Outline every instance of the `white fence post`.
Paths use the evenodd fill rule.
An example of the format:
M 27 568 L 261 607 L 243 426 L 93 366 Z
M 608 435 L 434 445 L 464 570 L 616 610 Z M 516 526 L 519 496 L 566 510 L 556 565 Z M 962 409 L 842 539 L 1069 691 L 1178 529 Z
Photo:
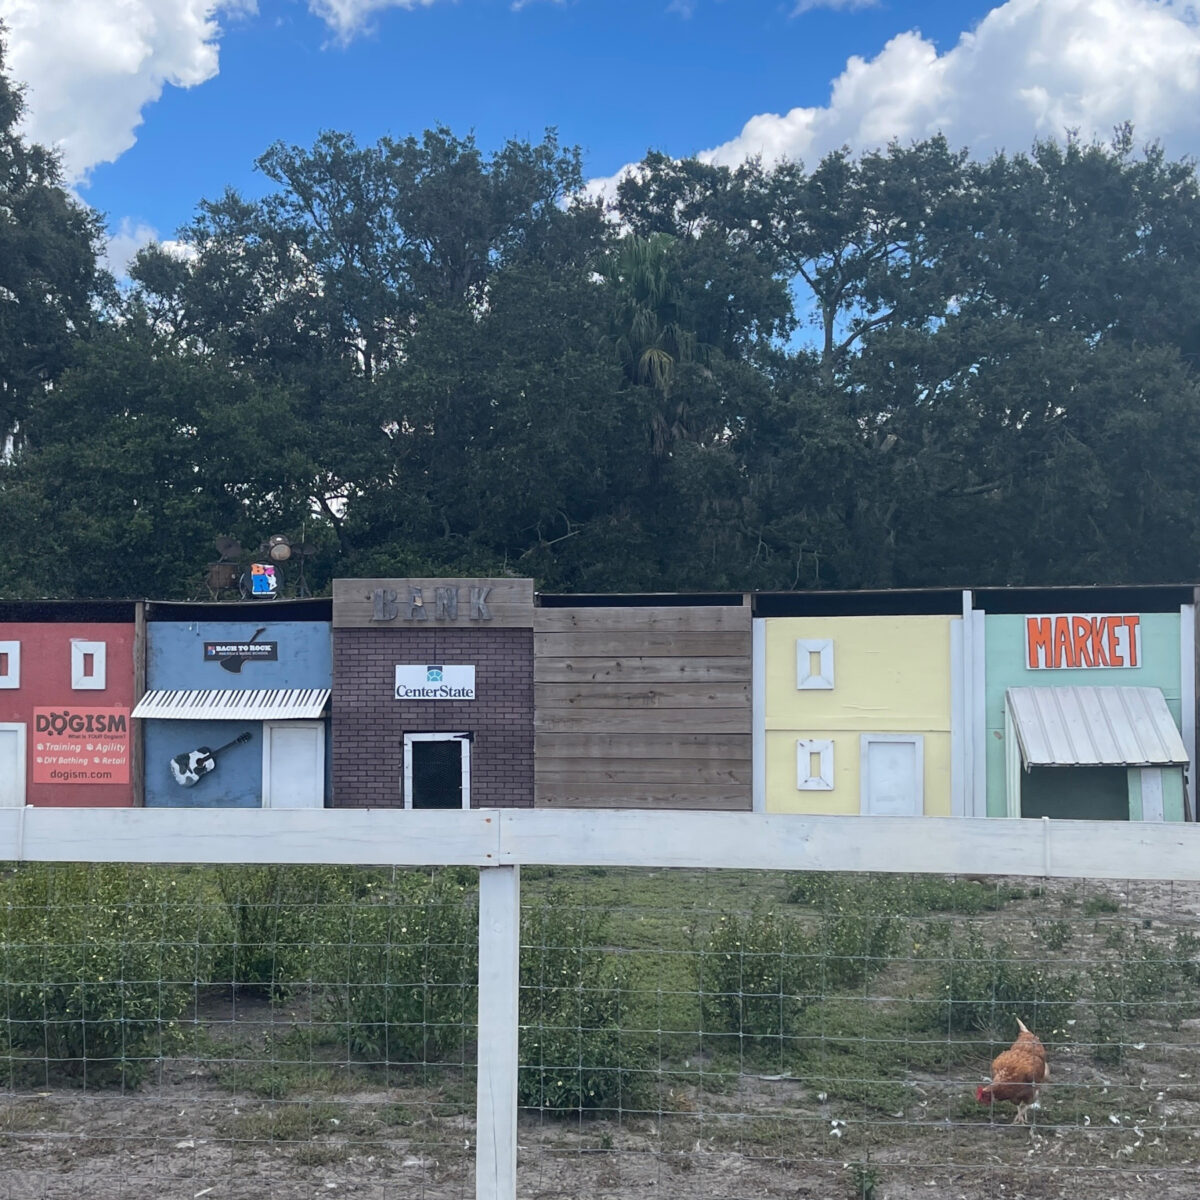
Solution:
M 476 1158 L 476 1200 L 515 1200 L 516 1182 L 520 919 L 520 867 L 500 866 L 480 869 L 479 907 L 478 1054 Z

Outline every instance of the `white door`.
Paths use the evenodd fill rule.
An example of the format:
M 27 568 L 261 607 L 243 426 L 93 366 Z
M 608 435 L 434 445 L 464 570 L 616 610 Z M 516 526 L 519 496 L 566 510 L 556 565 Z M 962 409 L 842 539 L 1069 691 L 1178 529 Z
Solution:
M 0 723 L 0 807 L 23 807 L 26 802 L 26 725 L 22 723 Z
M 262 804 L 264 808 L 322 808 L 324 803 L 325 761 L 325 727 L 322 721 L 282 721 L 263 723 L 263 787 Z
M 923 814 L 923 738 L 919 735 L 861 735 L 861 811 L 866 814 L 889 816 L 913 816 Z

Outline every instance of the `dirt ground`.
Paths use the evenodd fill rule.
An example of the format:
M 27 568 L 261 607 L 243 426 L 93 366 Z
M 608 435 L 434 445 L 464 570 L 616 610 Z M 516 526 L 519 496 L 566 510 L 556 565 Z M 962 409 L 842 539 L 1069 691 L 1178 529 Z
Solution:
M 888 1114 L 868 1105 L 833 1101 L 800 1079 L 744 1073 L 724 1091 L 664 1088 L 663 1112 L 626 1113 L 619 1119 L 551 1120 L 523 1113 L 519 1127 L 518 1196 L 525 1200 L 632 1200 L 636 1197 L 713 1200 L 783 1197 L 793 1200 L 1077 1200 L 1191 1200 L 1200 1195 L 1200 1017 L 1156 1026 L 1114 1066 L 1103 1066 L 1081 1046 L 1052 1052 L 1052 1079 L 1030 1130 L 971 1107 L 976 1078 L 909 1073 L 903 1105 Z M 463 1074 L 455 1091 L 415 1083 L 355 1090 L 291 1088 L 277 1101 L 233 1087 L 200 1059 L 167 1062 L 154 1080 L 128 1092 L 9 1088 L 0 1095 L 0 1200 L 201 1200 L 305 1200 L 322 1195 L 365 1200 L 449 1200 L 474 1195 L 475 1132 L 470 1079 Z M 1200 930 L 1200 888 L 1150 884 L 1110 890 L 1121 900 L 1123 917 Z M 264 1002 L 206 1014 L 224 1027 L 244 1021 L 247 1032 L 280 1021 Z M 1036 935 L 1041 910 L 1033 902 L 1002 916 Z
M 697 1200 L 769 1197 L 887 1200 L 1103 1197 L 1113 1200 L 1183 1200 L 1197 1196 L 1200 1158 L 1193 1103 L 1183 1132 L 1173 1109 L 1175 1135 L 1169 1153 L 1161 1152 L 1162 1129 L 1131 1119 L 1098 1127 L 1036 1127 L 1031 1131 L 1008 1125 L 909 1119 L 886 1148 L 876 1148 L 867 1163 L 855 1147 L 853 1126 L 836 1147 L 814 1152 L 811 1116 L 797 1112 L 794 1119 L 797 1154 L 786 1154 L 786 1130 L 767 1147 L 745 1143 L 721 1121 L 677 1116 L 562 1125 L 525 1117 L 519 1128 L 518 1196 L 532 1200 L 622 1200 L 645 1195 Z M 244 1140 L 231 1131 L 231 1118 L 278 1110 L 280 1105 L 232 1095 L 192 1083 L 150 1087 L 136 1095 L 11 1094 L 2 1109 L 7 1132 L 0 1155 L 0 1196 L 14 1200 L 127 1200 L 133 1198 L 249 1200 L 347 1196 L 357 1200 L 446 1199 L 474 1195 L 474 1127 L 467 1117 L 428 1120 L 393 1132 L 343 1133 L 334 1121 L 354 1124 L 395 1102 L 389 1092 L 342 1097 L 335 1107 L 347 1116 L 322 1119 L 326 1128 L 302 1140 Z M 727 1097 L 747 1109 L 744 1096 Z M 1172 1108 L 1159 1101 L 1160 1115 Z

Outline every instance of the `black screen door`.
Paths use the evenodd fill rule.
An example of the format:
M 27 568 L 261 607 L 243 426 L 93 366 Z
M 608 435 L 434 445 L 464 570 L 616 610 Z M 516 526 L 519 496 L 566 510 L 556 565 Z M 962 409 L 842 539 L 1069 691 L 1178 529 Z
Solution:
M 463 807 L 464 764 L 463 755 L 465 740 L 457 737 L 436 740 L 413 737 L 408 748 L 411 755 L 411 807 L 415 809 L 457 809 Z

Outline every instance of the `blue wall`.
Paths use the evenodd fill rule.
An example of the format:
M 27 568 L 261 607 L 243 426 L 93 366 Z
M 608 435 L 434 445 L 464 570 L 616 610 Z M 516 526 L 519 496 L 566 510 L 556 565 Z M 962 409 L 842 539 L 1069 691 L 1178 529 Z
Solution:
M 257 620 L 209 622 L 150 621 L 147 625 L 147 688 L 151 690 L 178 689 L 233 689 L 330 688 L 332 684 L 332 653 L 330 625 L 324 622 L 270 622 L 265 612 L 256 612 Z M 194 807 L 260 807 L 262 788 L 262 723 L 253 721 L 147 720 L 144 724 L 145 770 L 145 802 L 147 806 Z M 190 789 L 176 784 L 169 766 L 172 756 L 202 747 L 217 748 L 245 732 L 252 732 L 251 741 L 233 747 L 218 756 L 216 769 Z M 260 628 L 257 642 L 278 642 L 278 661 L 246 661 L 238 673 L 229 672 L 214 661 L 204 661 L 204 642 L 249 642 Z M 329 728 L 326 721 L 326 802 L 330 794 Z

